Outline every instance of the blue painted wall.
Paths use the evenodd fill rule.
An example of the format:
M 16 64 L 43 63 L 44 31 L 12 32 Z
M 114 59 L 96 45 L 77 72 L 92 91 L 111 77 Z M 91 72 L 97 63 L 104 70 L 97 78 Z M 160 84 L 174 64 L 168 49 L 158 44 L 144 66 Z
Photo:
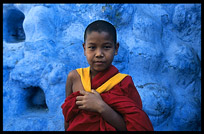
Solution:
M 116 27 L 118 33 L 117 37 L 120 44 L 119 53 L 115 58 L 113 64 L 123 73 L 131 74 L 135 85 L 141 96 L 144 111 L 148 114 L 153 124 L 155 130 L 162 130 L 194 131 L 201 130 L 201 4 L 3 4 L 3 131 L 18 131 L 20 130 L 25 131 L 35 130 L 40 131 L 64 131 L 64 119 L 62 113 L 61 106 L 65 98 L 65 86 L 67 75 L 71 70 L 82 67 L 88 67 L 82 48 L 84 30 L 88 24 L 98 19 L 109 21 Z

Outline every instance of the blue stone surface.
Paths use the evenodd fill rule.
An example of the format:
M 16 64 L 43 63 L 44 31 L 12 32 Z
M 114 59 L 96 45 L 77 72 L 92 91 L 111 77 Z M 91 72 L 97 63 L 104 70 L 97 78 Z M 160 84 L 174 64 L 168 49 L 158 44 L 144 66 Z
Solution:
M 114 59 L 113 64 L 123 73 L 131 75 L 143 102 L 143 109 L 148 115 L 156 131 L 201 131 L 201 4 L 3 4 L 3 131 L 64 131 L 64 120 L 61 107 L 65 98 L 65 86 L 68 73 L 74 69 L 88 66 L 82 45 L 84 36 L 84 30 L 88 24 L 98 19 L 105 20 L 112 23 L 117 28 L 117 38 L 120 46 L 118 55 Z

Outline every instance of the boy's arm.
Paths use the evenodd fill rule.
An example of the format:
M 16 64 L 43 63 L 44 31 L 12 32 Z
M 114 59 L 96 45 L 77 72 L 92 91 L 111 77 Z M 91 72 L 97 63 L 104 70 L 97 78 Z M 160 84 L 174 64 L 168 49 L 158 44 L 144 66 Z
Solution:
M 76 104 L 77 104 L 79 109 L 82 109 L 96 112 L 100 113 L 103 118 L 117 130 L 122 131 L 126 131 L 126 125 L 124 120 L 121 115 L 120 115 L 115 111 L 107 104 L 104 102 L 99 93 L 94 90 L 92 90 L 92 93 L 91 93 L 84 91 L 80 91 L 80 93 L 84 96 L 77 96 L 76 99 Z
M 101 108 L 102 108 L 99 112 L 104 119 L 105 120 L 109 123 L 117 129 L 115 130 L 123 131 L 127 131 L 125 122 L 121 115 L 115 111 L 108 105 L 104 102 L 103 104 L 102 102 Z
M 66 99 L 72 92 L 72 86 L 73 82 L 74 70 L 69 73 L 67 78 L 65 90 L 67 91 L 65 91 L 66 93 Z M 69 125 L 68 122 L 67 123 L 64 119 L 64 125 L 65 131 L 66 131 Z

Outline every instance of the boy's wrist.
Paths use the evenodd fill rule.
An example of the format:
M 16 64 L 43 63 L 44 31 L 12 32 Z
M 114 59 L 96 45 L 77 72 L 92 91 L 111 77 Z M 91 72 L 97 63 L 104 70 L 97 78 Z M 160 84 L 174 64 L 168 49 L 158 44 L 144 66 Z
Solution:
M 104 102 L 101 102 L 99 105 L 98 113 L 100 114 L 104 113 L 105 109 L 106 109 L 106 105 L 108 105 Z

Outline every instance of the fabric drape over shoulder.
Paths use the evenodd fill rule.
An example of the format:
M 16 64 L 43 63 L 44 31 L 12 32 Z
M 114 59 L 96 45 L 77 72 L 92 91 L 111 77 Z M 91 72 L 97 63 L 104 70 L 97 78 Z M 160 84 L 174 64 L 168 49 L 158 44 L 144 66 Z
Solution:
M 103 100 L 113 109 L 122 115 L 124 120 L 126 124 L 127 131 L 153 131 L 153 128 L 151 122 L 148 117 L 146 113 L 142 109 L 142 104 L 140 96 L 135 87 L 131 77 L 127 75 L 121 75 L 120 81 L 115 85 L 107 84 L 110 79 L 119 74 L 118 69 L 111 65 L 108 70 L 98 73 L 90 82 L 90 89 L 96 89 L 97 92 L 99 92 Z M 66 122 L 70 123 L 67 131 L 116 131 L 116 129 L 103 119 L 99 113 L 78 109 L 77 105 L 75 104 L 77 96 L 81 95 L 79 91 L 73 93 L 67 97 L 62 105 L 62 111 Z M 99 88 L 105 85 L 111 87 L 111 89 L 102 91 L 103 90 Z M 89 91 L 89 87 L 84 85 L 82 80 L 82 83 L 86 91 Z M 80 75 L 83 80 L 83 76 L 79 73 L 84 69 L 78 69 L 77 71 Z M 83 75 L 90 75 L 85 73 L 90 68 L 86 68 Z M 113 81 L 108 83 L 114 83 Z

